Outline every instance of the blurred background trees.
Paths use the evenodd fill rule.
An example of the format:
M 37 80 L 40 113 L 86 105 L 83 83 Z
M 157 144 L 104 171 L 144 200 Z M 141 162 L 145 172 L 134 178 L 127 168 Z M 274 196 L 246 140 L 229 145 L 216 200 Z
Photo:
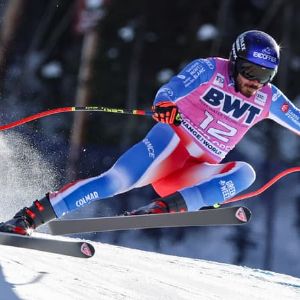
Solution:
M 2 124 L 51 108 L 67 106 L 100 106 L 138 108 L 150 108 L 156 91 L 187 63 L 196 58 L 214 56 L 228 57 L 232 43 L 238 34 L 246 30 L 255 29 L 266 31 L 278 41 L 282 48 L 280 69 L 274 82 L 295 104 L 299 103 L 300 41 L 298 40 L 300 24 L 299 2 L 294 0 L 212 0 L 208 1 L 188 0 L 169 0 L 161 1 L 139 0 L 55 0 L 8 0 L 0 2 L 1 26 L 0 49 L 0 116 Z M 288 260 L 282 260 L 283 256 L 294 260 L 293 250 L 299 246 L 299 202 L 298 175 L 290 175 L 263 195 L 246 203 L 253 210 L 255 218 L 249 228 L 236 230 L 222 229 L 158 230 L 136 233 L 103 234 L 92 237 L 105 241 L 159 251 L 195 257 L 227 261 L 300 275 L 300 269 L 287 269 Z M 78 113 L 64 114 L 48 117 L 15 129 L 58 168 L 60 186 L 73 179 L 97 175 L 109 168 L 121 152 L 143 137 L 154 122 L 149 118 L 93 113 Z M 298 137 L 270 121 L 265 121 L 254 128 L 226 160 L 246 160 L 256 168 L 258 178 L 252 189 L 260 186 L 282 169 L 299 164 L 299 144 Z M 89 213 L 112 214 L 149 202 L 153 194 L 151 189 L 146 188 L 113 199 L 91 205 Z M 196 235 L 199 240 L 199 247 L 189 243 Z M 218 243 L 224 243 L 224 253 L 217 252 Z M 137 242 L 141 235 L 148 241 Z M 284 235 L 286 246 L 281 242 Z

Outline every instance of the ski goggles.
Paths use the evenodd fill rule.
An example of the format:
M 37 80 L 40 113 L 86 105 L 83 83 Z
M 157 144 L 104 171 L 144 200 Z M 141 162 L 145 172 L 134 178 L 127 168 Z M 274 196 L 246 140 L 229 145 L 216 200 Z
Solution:
M 236 62 L 236 71 L 244 77 L 249 80 L 257 80 L 260 84 L 265 84 L 271 81 L 275 75 L 277 71 L 277 68 L 273 69 L 266 68 L 252 63 L 246 60 L 240 59 L 239 58 Z

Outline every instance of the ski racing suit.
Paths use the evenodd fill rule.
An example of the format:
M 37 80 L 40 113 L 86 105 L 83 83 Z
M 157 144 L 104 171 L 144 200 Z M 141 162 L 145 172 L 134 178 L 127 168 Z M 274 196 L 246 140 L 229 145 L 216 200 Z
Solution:
M 197 210 L 202 207 L 224 202 L 249 187 L 255 181 L 255 173 L 252 167 L 247 163 L 240 161 L 221 163 L 227 153 L 231 151 L 249 129 L 261 120 L 268 118 L 273 120 L 294 132 L 300 135 L 300 112 L 278 88 L 269 83 L 265 85 L 251 97 L 247 98 L 235 90 L 234 82 L 231 76 L 229 59 L 216 58 L 198 59 L 190 63 L 177 75 L 159 89 L 155 98 L 154 105 L 162 101 L 173 101 L 178 107 L 182 120 L 180 126 L 169 125 L 160 123 L 156 124 L 143 139 L 124 153 L 109 170 L 98 176 L 70 183 L 58 191 L 50 194 L 50 201 L 58 218 L 69 211 L 83 206 L 95 200 L 104 199 L 140 187 L 151 184 L 157 193 L 161 196 L 166 196 L 178 191 L 183 197 L 189 211 Z

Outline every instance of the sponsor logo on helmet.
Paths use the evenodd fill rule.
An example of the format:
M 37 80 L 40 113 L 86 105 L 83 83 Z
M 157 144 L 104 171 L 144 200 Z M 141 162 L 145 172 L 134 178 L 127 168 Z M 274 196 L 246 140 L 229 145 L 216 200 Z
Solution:
M 239 37 L 238 37 L 236 41 L 236 45 L 237 51 L 244 50 L 246 50 L 246 47 L 244 39 L 244 35 L 243 35 Z
M 262 53 L 269 54 L 269 55 L 272 54 L 272 49 L 269 47 L 265 47 L 267 48 L 262 49 Z
M 268 54 L 258 52 L 254 51 L 253 53 L 253 57 L 260 58 L 264 60 L 270 61 L 274 63 L 278 62 L 277 61 L 277 58 L 272 56 Z
M 233 44 L 232 48 L 232 52 L 231 52 L 234 59 L 235 61 L 237 58 L 237 53 L 236 55 L 235 45 Z

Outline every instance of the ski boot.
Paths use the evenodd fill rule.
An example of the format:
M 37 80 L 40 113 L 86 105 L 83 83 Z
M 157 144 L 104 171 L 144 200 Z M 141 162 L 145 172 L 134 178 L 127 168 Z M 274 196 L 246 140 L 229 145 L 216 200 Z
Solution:
M 157 199 L 153 202 L 147 205 L 134 210 L 130 212 L 125 212 L 124 215 L 126 216 L 135 215 L 152 214 L 167 213 L 178 212 L 182 212 L 187 211 L 187 207 L 185 201 L 181 195 L 181 194 L 177 192 L 169 196 Z
M 25 207 L 15 214 L 13 218 L 5 222 L 0 223 L 0 232 L 14 233 L 21 235 L 30 235 L 34 229 L 43 224 L 57 217 L 56 216 L 48 197 L 47 195 L 40 200 L 35 200 L 30 207 Z

